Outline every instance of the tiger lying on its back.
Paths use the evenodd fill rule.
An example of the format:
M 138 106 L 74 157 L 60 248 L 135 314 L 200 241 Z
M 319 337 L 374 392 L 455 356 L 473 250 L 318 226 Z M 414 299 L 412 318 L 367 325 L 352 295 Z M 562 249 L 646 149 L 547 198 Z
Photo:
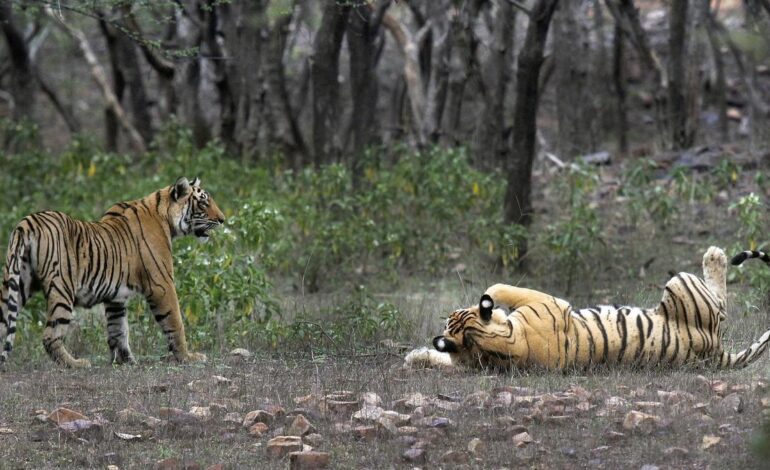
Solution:
M 726 279 L 726 257 L 721 249 L 711 246 L 703 256 L 704 280 L 687 273 L 679 273 L 667 283 L 660 304 L 654 308 L 600 306 L 576 310 L 566 301 L 538 291 L 499 284 L 490 287 L 481 298 L 478 306 L 455 311 L 449 316 L 444 334 L 433 339 L 435 351 L 424 348 L 413 351 L 406 356 L 406 364 L 413 367 L 462 365 L 474 367 L 503 368 L 537 366 L 553 369 L 590 366 L 594 364 L 622 364 L 634 366 L 661 365 L 678 365 L 701 362 L 720 368 L 743 367 L 757 359 L 765 350 L 770 342 L 770 329 L 756 342 L 740 353 L 728 353 L 722 349 L 720 323 L 725 317 Z M 733 258 L 733 264 L 739 264 L 748 258 L 761 258 L 770 264 L 770 257 L 760 252 L 744 252 Z
M 74 358 L 65 348 L 63 339 L 75 306 L 90 307 L 103 302 L 107 319 L 108 341 L 113 361 L 120 363 L 135 362 L 129 346 L 125 302 L 133 295 L 140 294 L 145 297 L 166 337 L 171 351 L 178 360 L 205 360 L 205 355 L 188 352 L 174 281 L 171 241 L 174 237 L 192 234 L 201 239 L 207 239 L 210 230 L 222 224 L 225 218 L 214 201 L 200 186 L 197 177 L 192 183 L 181 177 L 175 184 L 161 189 L 139 200 L 119 203 L 110 208 L 97 223 L 75 220 L 60 212 L 46 211 L 27 216 L 14 228 L 7 252 L 3 283 L 0 292 L 0 343 L 4 343 L 0 361 L 4 363 L 12 349 L 18 314 L 34 291 L 43 290 L 48 304 L 47 322 L 43 334 L 44 347 L 53 360 L 71 367 L 89 366 L 88 360 Z

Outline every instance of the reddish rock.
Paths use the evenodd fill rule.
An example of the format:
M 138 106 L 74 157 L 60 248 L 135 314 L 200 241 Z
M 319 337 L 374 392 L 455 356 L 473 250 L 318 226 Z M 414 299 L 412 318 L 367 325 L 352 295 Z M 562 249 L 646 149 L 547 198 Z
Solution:
M 513 436 L 512 440 L 515 447 L 521 448 L 526 446 L 534 441 L 530 434 L 527 432 L 523 432 Z
M 313 431 L 313 427 L 311 423 L 306 419 L 304 415 L 298 413 L 295 417 L 289 426 L 286 430 L 286 434 L 290 435 L 299 436 L 303 436 Z
M 327 400 L 326 405 L 327 409 L 332 413 L 348 416 L 354 412 L 358 409 L 360 404 L 358 400 Z
M 446 452 L 440 457 L 439 461 L 442 463 L 454 465 L 467 465 L 469 462 L 469 457 L 466 453 L 452 450 Z
M 268 428 L 267 424 L 261 422 L 257 422 L 252 425 L 249 429 L 249 434 L 254 437 L 260 438 L 267 432 L 269 428 Z
M 377 426 L 368 425 L 366 426 L 357 426 L 352 429 L 352 433 L 355 439 L 360 440 L 369 441 L 374 439 L 377 435 Z
M 242 426 L 248 428 L 252 426 L 255 423 L 259 422 L 267 424 L 268 426 L 274 422 L 275 416 L 271 413 L 264 410 L 255 410 L 250 412 L 243 418 L 242 422 Z

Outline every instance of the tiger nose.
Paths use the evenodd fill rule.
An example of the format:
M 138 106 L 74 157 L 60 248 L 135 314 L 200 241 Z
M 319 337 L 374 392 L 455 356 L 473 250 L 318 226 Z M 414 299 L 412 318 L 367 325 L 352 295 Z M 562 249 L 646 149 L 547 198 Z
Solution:
M 224 224 L 225 220 L 224 216 L 223 215 L 219 215 L 215 220 L 220 224 Z

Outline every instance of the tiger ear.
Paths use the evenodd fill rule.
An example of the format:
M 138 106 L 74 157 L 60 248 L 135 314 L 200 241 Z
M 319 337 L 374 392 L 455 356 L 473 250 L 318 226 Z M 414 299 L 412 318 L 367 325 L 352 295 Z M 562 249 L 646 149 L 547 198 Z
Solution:
M 198 187 L 200 186 L 200 179 L 197 177 L 195 177 L 191 183 L 190 182 L 191 186 Z
M 479 309 L 481 320 L 488 323 L 491 319 L 494 302 L 490 295 L 484 294 L 481 298 L 479 304 Z
M 180 177 L 176 182 L 171 189 L 170 194 L 172 200 L 176 201 L 185 196 L 191 191 L 191 187 L 189 181 L 184 177 Z

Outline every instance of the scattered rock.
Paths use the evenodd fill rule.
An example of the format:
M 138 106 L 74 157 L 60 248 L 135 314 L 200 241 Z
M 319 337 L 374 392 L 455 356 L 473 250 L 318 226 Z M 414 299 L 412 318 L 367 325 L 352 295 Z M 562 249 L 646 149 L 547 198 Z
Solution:
M 266 453 L 269 458 L 281 458 L 293 452 L 300 452 L 303 450 L 303 446 L 301 438 L 296 436 L 278 436 L 268 441 L 266 448 Z
M 398 428 L 392 420 L 382 416 L 376 420 L 378 429 L 381 434 L 388 436 L 394 436 L 398 435 Z
M 633 410 L 626 414 L 622 425 L 624 429 L 631 431 L 639 431 L 646 434 L 651 433 L 656 425 L 661 419 L 657 416 Z
M 305 436 L 304 436 L 303 440 L 309 444 L 316 446 L 321 445 L 319 444 L 323 443 L 324 439 L 322 435 L 317 433 L 312 433 Z
M 382 415 L 384 411 L 381 407 L 375 406 L 364 406 L 358 411 L 353 414 L 352 419 L 356 421 L 364 423 L 369 422 L 374 422 Z
M 242 424 L 243 420 L 241 413 L 235 412 L 231 412 L 226 414 L 223 418 L 223 422 Z
M 13 434 L 16 432 L 13 429 L 4 427 L 2 428 L 0 428 L 0 435 L 4 435 Z
M 269 429 L 268 425 L 262 422 L 256 422 L 250 427 L 248 431 L 250 435 L 256 438 L 261 438 Z
M 330 453 L 310 451 L 303 451 L 301 452 L 293 452 L 289 454 L 289 466 L 290 470 L 307 470 L 320 469 L 328 467 L 331 460 Z
M 63 407 L 60 407 L 51 412 L 47 417 L 47 420 L 52 422 L 57 425 L 61 425 L 65 423 L 74 421 L 79 420 L 88 420 L 88 418 L 80 413 Z
M 382 405 L 382 401 L 381 397 L 377 394 L 372 392 L 365 392 L 360 395 L 360 400 L 364 405 L 373 406 L 378 406 Z
M 471 453 L 475 455 L 480 453 L 484 451 L 486 446 L 482 440 L 478 438 L 474 438 L 469 441 L 467 446 L 467 450 Z
M 357 410 L 360 404 L 358 400 L 326 400 L 326 406 L 328 410 L 332 413 L 349 416 L 351 414 L 356 410 Z
M 523 432 L 513 436 L 512 440 L 515 447 L 521 448 L 526 446 L 534 441 L 530 434 L 527 432 Z
M 274 415 L 264 410 L 255 410 L 246 414 L 242 421 L 242 426 L 247 428 L 251 427 L 254 423 L 259 422 L 264 423 L 268 425 L 272 424 L 275 419 Z
M 463 401 L 463 405 L 469 407 L 474 407 L 479 408 L 484 407 L 489 399 L 489 393 L 485 391 L 478 391 L 470 394 L 465 397 Z
M 217 375 L 213 375 L 212 378 L 214 382 L 217 386 L 228 386 L 232 384 L 232 380 L 226 377 Z
M 140 435 L 131 434 L 114 431 L 114 435 L 118 438 L 122 440 L 130 441 L 139 440 L 143 437 Z
M 237 348 L 230 351 L 230 356 L 245 358 L 247 358 L 251 357 L 252 353 L 248 350 L 243 348 Z
M 448 428 L 453 426 L 453 422 L 448 418 L 441 417 L 437 417 L 432 420 L 429 426 L 433 428 Z
M 645 464 L 641 466 L 640 470 L 659 470 L 659 467 L 655 465 L 651 464 Z
M 352 429 L 352 433 L 354 438 L 358 440 L 369 441 L 374 439 L 377 435 L 377 426 L 367 425 L 365 426 L 357 426 Z
M 413 435 L 417 434 L 420 430 L 416 427 L 412 426 L 400 426 L 402 427 L 398 427 L 397 432 L 400 435 Z
M 155 470 L 177 470 L 181 468 L 179 460 L 175 458 L 168 458 L 157 461 L 155 465 Z
M 664 455 L 674 458 L 680 458 L 688 456 L 689 450 L 685 448 L 679 447 L 669 447 L 664 450 Z
M 614 431 L 608 431 L 604 433 L 604 437 L 607 441 L 611 442 L 615 442 L 625 437 L 625 434 L 620 432 Z
M 197 416 L 180 409 L 171 407 L 161 407 L 158 414 L 159 418 L 173 424 L 182 425 L 187 425 L 196 424 L 200 421 Z
M 201 419 L 206 419 L 211 417 L 212 413 L 210 407 L 201 407 L 195 406 L 190 408 L 190 414 L 191 414 Z
M 704 435 L 702 439 L 702 441 L 701 448 L 705 450 L 713 447 L 717 445 L 721 440 L 721 438 L 717 436 L 709 435 Z
M 200 393 L 206 391 L 209 387 L 209 383 L 205 380 L 193 380 L 187 384 L 187 388 L 191 391 Z
M 296 436 L 303 436 L 313 431 L 313 427 L 311 423 L 301 414 L 297 414 L 289 426 L 286 430 L 286 434 Z
M 404 452 L 402 455 L 403 460 L 412 463 L 416 463 L 421 464 L 426 462 L 426 454 L 424 449 L 412 447 Z
M 469 462 L 469 457 L 466 453 L 453 450 L 449 450 L 441 455 L 439 460 L 441 463 L 453 465 L 467 465 Z
M 571 458 L 573 458 L 577 457 L 577 452 L 575 448 L 567 447 L 561 449 L 561 453 L 565 456 Z
M 741 413 L 744 408 L 743 400 L 741 396 L 737 393 L 730 393 L 723 398 L 719 403 L 718 408 L 727 413 L 733 414 L 734 413 Z

